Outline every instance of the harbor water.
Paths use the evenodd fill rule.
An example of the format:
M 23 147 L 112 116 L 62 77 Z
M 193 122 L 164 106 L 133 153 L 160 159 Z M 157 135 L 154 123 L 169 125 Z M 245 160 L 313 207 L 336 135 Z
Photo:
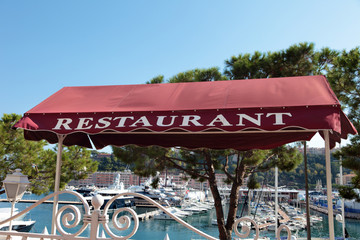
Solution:
M 175 221 L 171 220 L 159 220 L 151 218 L 151 219 L 140 221 L 138 230 L 134 236 L 130 238 L 135 240 L 150 239 L 164 239 L 167 233 L 171 240 L 204 239 L 203 237 L 189 230 Z M 37 221 L 31 231 L 32 232 L 42 233 L 45 227 L 46 227 L 50 233 L 51 226 L 52 212 L 52 204 L 42 204 L 29 212 L 26 217 L 26 218 Z M 214 237 L 218 237 L 218 231 L 217 226 L 212 224 L 212 219 L 216 218 L 215 210 L 213 209 L 206 213 L 193 215 L 183 219 L 196 228 Z M 311 212 L 312 215 L 323 216 L 323 221 L 319 223 L 315 224 L 311 227 L 311 236 L 316 237 L 325 238 L 329 236 L 327 215 L 312 211 Z M 349 239 L 360 239 L 360 221 L 358 220 L 346 219 L 346 228 L 350 237 Z M 335 221 L 335 236 L 340 238 L 342 235 L 342 228 L 341 223 Z M 17 203 L 15 207 L 21 211 L 32 205 L 31 203 Z M 260 236 L 266 236 L 275 239 L 275 233 L 264 230 L 265 231 L 260 231 Z M 116 235 L 127 236 L 131 230 L 120 232 L 114 229 L 110 223 L 110 227 Z M 59 200 L 76 200 L 73 195 L 67 194 L 62 194 Z M 23 199 L 40 199 L 45 196 L 38 196 L 31 194 L 27 195 L 24 195 Z M 143 213 L 152 209 L 138 208 L 134 210 L 138 213 Z M 306 231 L 300 231 L 296 234 L 300 237 L 306 237 Z M 9 202 L 1 202 L 0 207 L 10 207 Z M 89 228 L 82 235 L 89 235 Z M 0 197 L 1 199 L 7 198 L 3 193 Z M 240 215 L 241 210 L 241 206 L 239 206 L 238 215 Z M 225 213 L 228 207 L 224 206 Z M 69 232 L 74 232 L 74 230 L 69 230 Z M 100 233 L 104 232 L 101 228 Z M 82 210 L 81 204 L 79 207 Z

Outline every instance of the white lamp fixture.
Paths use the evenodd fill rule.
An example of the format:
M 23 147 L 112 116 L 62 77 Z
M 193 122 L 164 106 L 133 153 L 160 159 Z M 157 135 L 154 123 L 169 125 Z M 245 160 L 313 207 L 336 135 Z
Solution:
M 26 189 L 30 183 L 27 176 L 22 174 L 20 169 L 16 169 L 14 173 L 10 174 L 8 174 L 3 182 L 4 187 L 6 192 L 8 201 L 11 202 L 18 202 L 22 197 L 26 190 Z
M 12 218 L 15 203 L 19 201 L 22 197 L 26 190 L 26 189 L 30 183 L 27 176 L 22 174 L 20 169 L 16 169 L 14 173 L 10 174 L 8 174 L 3 182 L 8 201 L 12 204 L 10 217 L 11 216 Z M 9 228 L 10 232 L 12 229 L 12 221 L 10 221 Z

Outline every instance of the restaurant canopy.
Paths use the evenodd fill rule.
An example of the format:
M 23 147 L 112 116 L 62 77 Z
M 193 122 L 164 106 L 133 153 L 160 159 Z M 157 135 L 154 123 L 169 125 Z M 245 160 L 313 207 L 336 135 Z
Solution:
M 90 140 L 98 150 L 108 145 L 122 146 L 128 144 L 143 146 L 156 145 L 166 147 L 181 146 L 189 148 L 211 148 L 216 149 L 231 148 L 240 150 L 257 149 L 268 149 L 288 143 L 301 140 L 310 140 L 317 131 L 329 130 L 331 147 L 349 134 L 356 134 L 356 130 L 342 111 L 340 104 L 324 76 L 304 76 L 296 77 L 205 82 L 128 85 L 65 87 L 60 90 L 24 114 L 23 118 L 14 125 L 15 128 L 23 128 L 26 140 L 39 140 L 44 139 L 51 143 L 57 143 L 60 135 L 64 135 L 63 145 L 76 145 L 92 148 Z
M 299 140 L 310 140 L 317 131 L 324 136 L 325 144 L 327 199 L 330 203 L 332 198 L 330 152 L 330 148 L 349 134 L 356 134 L 356 130 L 343 112 L 339 102 L 324 76 L 295 77 L 207 82 L 175 83 L 138 85 L 71 87 L 65 87 L 54 94 L 24 114 L 23 118 L 15 124 L 13 128 L 23 128 L 26 140 L 39 140 L 44 139 L 51 143 L 58 143 L 55 183 L 54 192 L 59 191 L 61 170 L 62 145 L 77 145 L 92 148 L 90 138 L 97 150 L 109 145 L 120 146 L 130 144 L 136 144 L 140 146 L 158 145 L 165 147 L 209 148 L 218 149 L 231 148 L 240 150 L 257 149 L 268 149 Z M 332 204 L 328 204 L 329 238 L 334 240 L 333 213 Z M 58 197 L 54 196 L 52 231 L 55 235 L 56 229 L 54 220 L 57 212 Z

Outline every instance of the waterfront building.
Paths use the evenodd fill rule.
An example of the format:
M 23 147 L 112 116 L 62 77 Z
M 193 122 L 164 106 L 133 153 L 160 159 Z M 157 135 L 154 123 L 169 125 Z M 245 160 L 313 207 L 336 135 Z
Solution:
M 352 185 L 352 178 L 356 176 L 356 174 L 352 173 L 348 174 L 343 175 L 343 185 L 349 186 Z M 340 185 L 340 178 L 339 176 L 335 178 L 335 183 L 339 185 Z
M 129 170 L 123 170 L 125 171 L 109 172 L 96 172 L 88 176 L 88 178 L 80 180 L 73 180 L 69 182 L 69 186 L 79 187 L 94 186 L 98 188 L 104 188 L 108 187 L 113 184 L 117 174 L 120 174 L 120 180 L 124 185 L 125 188 L 136 185 L 146 182 L 148 178 L 138 176 Z M 164 171 L 157 176 L 165 183 L 165 179 L 167 179 L 167 185 L 172 184 L 176 186 L 185 186 L 191 189 L 204 190 L 209 188 L 208 181 L 202 182 L 192 179 L 185 180 L 189 177 L 182 173 L 173 173 L 169 174 Z M 221 189 L 228 189 L 232 186 L 225 183 L 226 178 L 227 178 L 225 174 L 216 174 L 217 182 Z M 245 180 L 243 186 L 246 186 L 246 180 Z
M 263 188 L 251 190 L 252 198 L 255 199 L 260 199 L 268 201 L 274 201 L 275 199 L 275 189 L 270 187 L 265 187 Z M 298 200 L 300 195 L 298 190 L 293 189 L 279 188 L 278 190 L 278 194 L 279 202 L 294 202 Z M 246 197 L 248 193 L 248 189 L 246 188 L 241 188 L 240 191 L 240 197 Z
M 307 148 L 307 152 L 308 154 L 319 155 L 325 155 L 325 148 L 312 147 L 308 147 L 310 148 Z M 339 150 L 338 148 L 334 148 L 330 150 L 330 153 L 332 153 Z M 298 148 L 299 152 L 303 153 L 304 149 L 301 147 Z

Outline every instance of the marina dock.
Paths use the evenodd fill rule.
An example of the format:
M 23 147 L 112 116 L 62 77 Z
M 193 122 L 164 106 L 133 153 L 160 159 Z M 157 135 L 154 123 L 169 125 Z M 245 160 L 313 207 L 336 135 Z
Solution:
M 278 207 L 278 212 L 282 217 L 283 219 L 278 221 L 281 223 L 285 223 L 289 221 L 290 219 L 288 215 L 283 211 L 279 208 Z
M 59 204 L 74 205 L 82 205 L 82 202 L 78 201 L 67 201 L 59 200 L 58 202 Z M 18 202 L 23 203 L 35 203 L 39 200 L 34 199 L 34 200 L 25 199 L 25 200 L 23 199 Z M 44 204 L 53 204 L 54 201 L 52 200 L 48 200 L 44 202 L 42 203 Z M 0 199 L 0 202 L 8 202 L 8 200 L 6 199 Z
M 142 221 L 145 220 L 147 220 L 154 217 L 154 215 L 155 215 L 161 212 L 161 210 L 153 210 L 153 211 L 142 213 L 144 214 L 138 214 L 138 219 Z
M 312 204 L 309 205 L 309 206 L 311 209 L 324 214 L 328 214 L 328 209 L 324 207 L 316 206 Z M 356 213 L 345 212 L 345 217 L 347 218 L 360 220 L 360 214 Z M 341 214 L 341 211 L 336 209 L 333 209 L 333 213 L 335 217 L 337 214 Z
M 268 227 L 269 226 L 273 224 L 274 223 L 265 223 L 263 224 L 262 224 L 258 226 L 259 230 L 261 230 Z

